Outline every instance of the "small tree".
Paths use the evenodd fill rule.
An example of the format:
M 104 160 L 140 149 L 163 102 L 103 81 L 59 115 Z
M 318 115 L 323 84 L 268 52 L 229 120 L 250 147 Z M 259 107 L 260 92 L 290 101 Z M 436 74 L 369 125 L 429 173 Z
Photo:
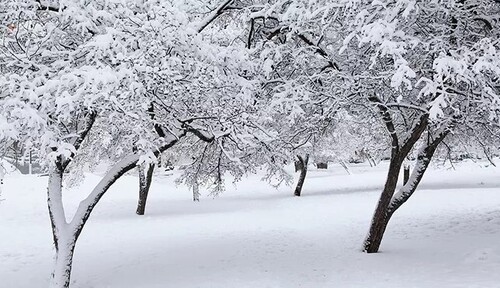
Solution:
M 415 192 L 439 144 L 451 133 L 459 132 L 461 128 L 476 122 L 498 122 L 498 111 L 489 105 L 495 106 L 498 90 L 493 83 L 498 82 L 499 69 L 498 52 L 498 36 L 487 19 L 496 13 L 500 7 L 491 1 L 481 1 L 481 5 L 468 5 L 454 1 L 397 3 L 393 1 L 385 1 L 377 4 L 361 2 L 351 7 L 352 17 L 347 16 L 346 21 L 351 24 L 342 51 L 348 54 L 356 54 L 360 47 L 366 47 L 360 61 L 366 72 L 354 77 L 357 89 L 365 94 L 376 110 L 391 139 L 391 158 L 386 182 L 373 217 L 370 229 L 363 248 L 367 253 L 377 252 L 387 225 L 394 212 Z M 420 142 L 415 165 L 407 183 L 396 193 L 396 185 L 403 161 Z

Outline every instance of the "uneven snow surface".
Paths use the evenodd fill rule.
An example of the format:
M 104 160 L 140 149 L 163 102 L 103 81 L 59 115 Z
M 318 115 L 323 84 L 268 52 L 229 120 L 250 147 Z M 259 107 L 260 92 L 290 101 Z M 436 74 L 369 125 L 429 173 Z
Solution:
M 304 186 L 303 197 L 295 198 L 291 187 L 283 187 L 277 190 L 260 181 L 260 176 L 251 176 L 235 186 L 228 181 L 227 191 L 218 198 L 202 197 L 199 203 L 192 202 L 189 190 L 173 185 L 174 176 L 157 175 L 152 186 L 145 217 L 135 215 L 138 187 L 138 177 L 126 176 L 115 184 L 98 205 L 82 233 L 76 248 L 72 278 L 74 288 L 232 287 L 271 288 L 312 287 L 406 287 L 500 287 L 500 169 L 483 164 L 465 163 L 456 166 L 456 170 L 434 167 L 429 170 L 416 194 L 393 216 L 379 254 L 363 254 L 360 249 L 385 177 L 387 164 L 383 163 L 373 169 L 364 165 L 350 167 L 350 176 L 341 167 L 333 166 L 328 171 L 311 169 Z M 47 287 L 52 262 L 53 252 L 49 218 L 45 202 L 47 177 L 7 175 L 1 188 L 0 203 L 0 288 Z M 83 199 L 101 177 L 90 174 L 82 185 L 65 192 L 68 218 L 75 211 L 79 200 Z

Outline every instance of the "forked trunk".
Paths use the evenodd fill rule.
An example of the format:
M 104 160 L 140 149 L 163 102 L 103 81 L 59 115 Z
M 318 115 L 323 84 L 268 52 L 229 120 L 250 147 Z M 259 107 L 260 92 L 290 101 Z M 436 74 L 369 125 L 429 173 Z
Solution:
M 364 251 L 368 253 L 374 253 L 378 252 L 384 233 L 391 218 L 395 211 L 404 203 L 408 200 L 415 191 L 423 177 L 436 149 L 450 131 L 445 130 L 431 141 L 428 141 L 420 150 L 417 157 L 417 162 L 410 177 L 408 167 L 408 176 L 405 175 L 405 185 L 395 194 L 394 194 L 400 169 L 405 155 L 400 155 L 400 157 L 395 157 L 391 158 L 391 162 L 386 183 L 373 218 L 369 233 L 364 243 Z
M 86 198 L 81 201 L 74 215 L 72 220 L 68 223 L 66 219 L 62 197 L 62 182 L 65 169 L 71 161 L 71 159 L 66 159 L 61 155 L 57 156 L 56 161 L 49 166 L 49 177 L 47 193 L 47 199 L 49 214 L 51 222 L 55 249 L 56 249 L 55 264 L 50 283 L 50 288 L 68 288 L 70 284 L 71 270 L 75 245 L 83 229 L 93 210 L 103 196 L 116 181 L 127 172 L 135 168 L 141 156 L 133 154 L 125 157 L 113 166 L 94 188 Z M 172 140 L 160 147 L 155 153 L 156 156 L 170 148 L 178 142 L 180 138 L 185 136 L 188 131 L 184 131 Z M 77 150 L 92 126 L 96 116 L 95 112 L 91 118 L 87 128 L 80 134 L 78 139 L 73 147 Z M 54 147 L 52 151 L 58 151 Z M 147 172 L 153 173 L 152 169 Z
M 139 196 L 137 208 L 136 213 L 138 215 L 144 215 L 147 202 L 147 199 L 152 180 L 154 168 L 154 164 L 147 164 L 145 165 L 141 165 L 139 168 Z M 144 171 L 146 166 L 148 171 Z
M 390 137 L 391 137 L 391 157 L 389 169 L 385 184 L 372 219 L 370 229 L 365 239 L 363 246 L 363 251 L 370 253 L 374 253 L 378 252 L 383 236 L 392 214 L 388 213 L 388 209 L 395 191 L 400 171 L 404 160 L 427 127 L 429 114 L 425 113 L 420 115 L 419 119 L 408 132 L 406 139 L 401 144 L 389 109 L 377 95 L 373 95 L 368 98 L 372 102 L 378 107 L 380 115 L 385 124 Z
M 405 185 L 394 195 L 388 208 L 388 213 L 391 215 L 403 204 L 408 200 L 415 191 L 422 179 L 427 169 L 438 146 L 444 139 L 449 132 L 449 130 L 444 130 L 435 138 L 428 142 L 422 147 L 418 153 L 417 158 L 416 164 L 411 175 L 409 179 Z
M 297 156 L 298 159 L 300 163 L 300 169 L 301 167 L 299 179 L 296 187 L 294 193 L 295 196 L 301 196 L 301 194 L 304 182 L 307 174 L 307 170 L 309 158 L 309 154 L 306 154 L 305 158 L 300 157 L 302 156 Z

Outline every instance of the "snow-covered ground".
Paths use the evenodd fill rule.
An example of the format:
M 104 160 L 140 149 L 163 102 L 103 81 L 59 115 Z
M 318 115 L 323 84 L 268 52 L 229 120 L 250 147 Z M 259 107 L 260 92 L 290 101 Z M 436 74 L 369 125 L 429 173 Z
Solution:
M 363 254 L 360 249 L 384 180 L 386 163 L 373 168 L 362 165 L 350 167 L 351 175 L 334 165 L 327 171 L 311 170 L 304 187 L 303 197 L 294 198 L 290 187 L 283 187 L 277 190 L 260 181 L 260 176 L 251 176 L 235 186 L 229 183 L 226 192 L 218 198 L 203 197 L 199 203 L 192 202 L 190 193 L 183 187 L 175 187 L 172 176 L 158 176 L 152 186 L 146 216 L 136 216 L 134 212 L 137 199 L 137 177 L 125 176 L 104 197 L 92 215 L 77 244 L 72 278 L 74 287 L 84 288 L 223 287 L 312 287 L 500 287 L 500 169 L 474 163 L 461 163 L 455 170 L 434 167 L 427 173 L 419 190 L 392 218 L 379 254 Z M 46 287 L 51 269 L 53 251 L 49 219 L 45 199 L 47 177 L 8 175 L 3 184 L 0 205 L 0 287 L 11 288 Z M 90 174 L 80 188 L 67 191 L 65 200 L 71 214 L 76 208 L 77 203 L 100 178 Z

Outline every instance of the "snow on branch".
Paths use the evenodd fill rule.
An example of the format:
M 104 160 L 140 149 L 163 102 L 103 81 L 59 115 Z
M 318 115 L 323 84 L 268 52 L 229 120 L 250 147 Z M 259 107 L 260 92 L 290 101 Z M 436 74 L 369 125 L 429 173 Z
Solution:
M 201 21 L 197 30 L 198 33 L 200 33 L 209 25 L 223 13 L 234 0 L 224 0 L 219 6 L 210 13 L 208 17 Z
M 376 105 L 379 110 L 379 113 L 381 116 L 392 139 L 392 149 L 396 149 L 398 152 L 399 148 L 399 140 L 396 132 L 394 123 L 391 115 L 388 108 L 377 95 L 373 94 L 369 96 L 368 100 Z
M 70 224 L 70 230 L 75 234 L 75 241 L 79 236 L 85 224 L 94 208 L 102 197 L 119 178 L 129 171 L 135 168 L 137 164 L 141 159 L 141 155 L 137 154 L 132 154 L 125 157 L 120 161 L 114 165 L 95 187 L 89 195 L 85 199 L 81 201 L 73 218 Z M 179 139 L 186 135 L 185 131 L 179 135 L 166 144 L 165 144 L 153 153 L 157 156 L 161 153 L 167 150 L 177 143 Z
M 417 121 L 412 127 L 409 132 L 409 134 L 403 141 L 402 148 L 401 146 L 401 151 L 403 155 L 407 155 L 411 150 L 414 145 L 418 140 L 427 127 L 429 122 L 429 113 L 425 113 L 421 114 Z
M 79 149 L 82 143 L 85 139 L 92 128 L 94 124 L 97 117 L 97 112 L 93 111 L 89 112 L 88 113 L 84 129 L 78 132 L 74 143 L 73 146 L 75 152 Z M 69 159 L 67 159 L 62 165 L 62 171 L 64 171 L 69 164 L 71 160 L 71 159 L 74 155 L 74 151 Z
M 402 204 L 408 200 L 415 191 L 431 161 L 432 158 L 436 150 L 439 145 L 445 138 L 449 134 L 450 130 L 445 128 L 437 137 L 426 143 L 421 147 L 418 153 L 417 158 L 417 162 L 413 171 L 408 181 L 392 198 L 390 204 L 388 208 L 388 213 L 391 214 L 395 212 Z

